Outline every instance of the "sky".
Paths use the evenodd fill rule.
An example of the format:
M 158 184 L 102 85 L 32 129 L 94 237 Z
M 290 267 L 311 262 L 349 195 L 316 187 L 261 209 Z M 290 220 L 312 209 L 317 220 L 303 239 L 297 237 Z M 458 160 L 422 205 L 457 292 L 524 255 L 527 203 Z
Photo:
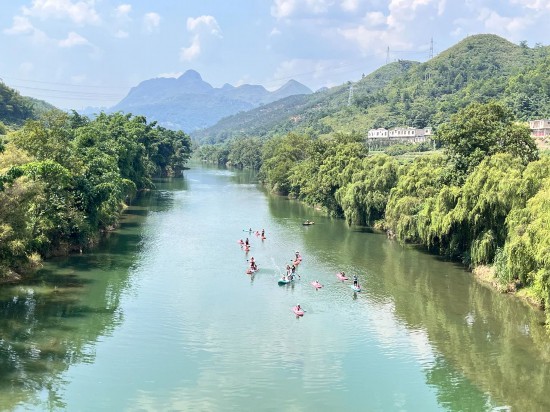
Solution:
M 497 34 L 515 43 L 526 41 L 530 48 L 538 44 L 548 45 L 547 27 L 550 20 L 550 0 L 155 0 L 0 0 L 0 79 L 23 94 L 45 100 L 63 109 L 82 109 L 86 107 L 112 107 L 143 80 L 160 77 L 177 77 L 189 69 L 197 70 L 211 86 L 259 84 L 273 91 L 292 78 L 314 90 L 358 80 L 390 61 L 405 59 L 424 62 L 470 35 L 485 33 Z

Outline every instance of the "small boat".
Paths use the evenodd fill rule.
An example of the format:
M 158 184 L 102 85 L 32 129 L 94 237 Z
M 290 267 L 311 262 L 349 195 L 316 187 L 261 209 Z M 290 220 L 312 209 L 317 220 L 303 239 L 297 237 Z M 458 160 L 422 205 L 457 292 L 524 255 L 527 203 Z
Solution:
M 300 308 L 299 310 L 297 306 L 295 306 L 292 308 L 293 312 L 297 315 L 295 316 L 303 316 L 304 314 L 304 310 Z
M 279 279 L 278 282 L 279 285 L 284 285 L 288 284 L 292 282 L 292 279 L 291 279 L 287 277 L 283 277 Z
M 302 223 L 305 226 L 313 225 L 315 223 L 312 221 L 307 220 Z
M 312 286 L 316 288 L 317 289 L 319 289 L 323 287 L 324 286 L 317 281 L 313 281 L 312 283 L 311 281 Z
M 344 275 L 340 272 L 335 275 L 339 278 L 337 279 L 339 279 L 343 281 L 350 279 Z
M 354 292 L 361 292 L 361 288 L 360 285 L 352 285 L 349 287 L 351 287 L 353 291 L 354 289 Z

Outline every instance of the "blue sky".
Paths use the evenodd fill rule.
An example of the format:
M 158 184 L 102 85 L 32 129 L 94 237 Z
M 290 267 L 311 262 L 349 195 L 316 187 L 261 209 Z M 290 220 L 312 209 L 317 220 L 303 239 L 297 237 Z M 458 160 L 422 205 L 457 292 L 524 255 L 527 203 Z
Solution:
M 388 46 L 390 60 L 403 59 L 427 61 L 432 37 L 435 55 L 469 35 L 481 33 L 495 33 L 515 43 L 525 40 L 531 48 L 537 43 L 548 45 L 547 27 L 550 20 L 550 0 L 156 0 L 0 0 L 0 79 L 23 94 L 43 99 L 63 108 L 109 107 L 121 100 L 133 86 L 146 79 L 179 75 L 189 69 L 197 70 L 214 88 L 229 83 L 236 86 L 245 83 L 263 85 L 272 91 L 292 78 L 315 90 L 357 80 L 386 63 Z

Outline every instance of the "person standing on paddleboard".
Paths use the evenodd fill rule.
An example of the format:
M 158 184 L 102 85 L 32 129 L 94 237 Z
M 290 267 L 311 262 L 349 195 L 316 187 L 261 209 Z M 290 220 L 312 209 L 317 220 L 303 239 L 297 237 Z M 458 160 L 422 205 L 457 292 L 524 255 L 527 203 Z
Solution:
M 358 280 L 357 275 L 354 275 L 353 281 L 353 285 L 357 287 L 358 285 Z

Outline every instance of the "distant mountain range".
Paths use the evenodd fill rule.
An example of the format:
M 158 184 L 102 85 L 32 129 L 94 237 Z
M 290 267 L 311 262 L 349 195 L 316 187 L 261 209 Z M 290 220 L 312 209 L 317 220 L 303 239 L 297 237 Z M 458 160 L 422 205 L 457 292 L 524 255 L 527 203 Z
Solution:
M 178 78 L 157 78 L 144 81 L 137 86 L 131 89 L 127 96 L 116 105 L 106 111 L 111 112 L 120 111 L 137 115 L 145 115 L 149 121 L 156 120 L 160 125 L 172 129 L 180 129 L 186 132 L 190 132 L 213 125 L 226 116 L 253 109 L 293 95 L 312 94 L 309 88 L 294 80 L 289 81 L 277 90 L 270 92 L 260 85 L 251 85 L 247 84 L 236 87 L 226 83 L 222 88 L 216 88 L 205 82 L 197 71 L 189 70 Z

